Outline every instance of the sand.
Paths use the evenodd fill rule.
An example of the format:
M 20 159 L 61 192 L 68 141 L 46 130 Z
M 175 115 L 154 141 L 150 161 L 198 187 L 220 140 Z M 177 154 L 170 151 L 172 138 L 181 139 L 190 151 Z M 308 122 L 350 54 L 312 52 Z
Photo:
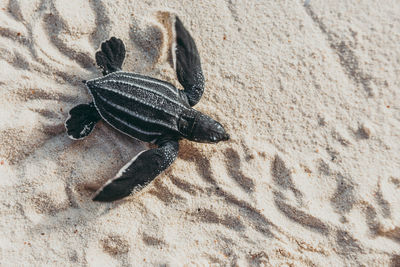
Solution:
M 397 1 L 316 1 L 259 1 L 196 1 L 188 2 L 159 0 L 149 1 L 3 0 L 0 5 L 0 239 L 0 264 L 7 266 L 203 266 L 400 266 L 400 6 Z M 101 76 L 101 71 L 95 66 L 94 55 L 101 42 L 114 35 L 123 39 L 128 50 L 123 69 L 159 78 L 180 86 L 170 63 L 171 24 L 176 13 L 197 42 L 207 86 L 204 95 L 196 108 L 220 121 L 232 136 L 231 140 L 214 145 L 182 141 L 178 159 L 171 167 L 140 192 L 116 203 L 96 203 L 91 200 L 93 192 L 147 145 L 123 135 L 104 123 L 99 123 L 91 135 L 80 141 L 69 140 L 63 125 L 71 107 L 91 100 L 81 81 Z

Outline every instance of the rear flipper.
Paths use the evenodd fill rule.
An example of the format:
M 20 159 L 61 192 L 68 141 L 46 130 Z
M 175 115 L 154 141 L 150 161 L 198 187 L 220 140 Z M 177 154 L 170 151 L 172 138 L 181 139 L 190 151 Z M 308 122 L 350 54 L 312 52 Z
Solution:
M 78 139 L 82 139 L 90 134 L 93 129 L 95 125 L 101 118 L 96 109 L 92 101 L 91 103 L 87 104 L 81 104 L 71 109 L 69 113 L 69 116 L 65 123 L 65 127 L 67 131 L 68 136 L 72 139 L 76 140 Z
M 101 51 L 96 52 L 95 56 L 98 66 L 103 69 L 103 76 L 113 72 L 121 70 L 122 66 L 125 56 L 126 51 L 125 50 L 125 46 L 121 39 L 115 37 L 111 37 L 110 39 L 106 41 L 101 44 Z
M 178 141 L 174 140 L 168 140 L 159 146 L 159 148 L 143 151 L 137 155 L 120 170 L 114 178 L 110 180 L 101 188 L 97 191 L 93 199 L 95 201 L 108 202 L 117 200 L 125 197 L 131 194 L 135 190 L 149 183 L 168 167 L 177 157 L 179 146 Z

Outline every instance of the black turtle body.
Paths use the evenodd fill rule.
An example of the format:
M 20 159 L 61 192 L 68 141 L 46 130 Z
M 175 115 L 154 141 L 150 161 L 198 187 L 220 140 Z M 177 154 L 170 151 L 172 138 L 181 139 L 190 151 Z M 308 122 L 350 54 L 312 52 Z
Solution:
M 168 136 L 181 136 L 178 125 L 181 114 L 190 114 L 194 113 L 191 109 L 186 96 L 183 92 L 172 85 L 163 81 L 133 73 L 118 71 L 107 75 L 103 77 L 87 81 L 86 84 L 94 100 L 94 104 L 102 118 L 111 125 L 122 132 L 130 136 L 146 142 L 155 142 L 159 139 Z
M 177 77 L 185 90 L 180 90 L 167 82 L 134 73 L 124 72 L 121 69 L 125 55 L 125 47 L 121 39 L 113 37 L 101 44 L 101 50 L 96 53 L 96 62 L 103 70 L 105 76 L 84 82 L 94 101 L 87 104 L 81 104 L 71 109 L 65 124 L 68 136 L 73 139 L 82 139 L 89 135 L 98 121 L 102 119 L 116 129 L 129 136 L 143 141 L 155 143 L 158 147 L 140 152 L 117 173 L 115 177 L 111 179 L 97 191 L 93 199 L 97 201 L 113 201 L 128 196 L 134 190 L 142 187 L 150 182 L 169 166 L 177 158 L 179 147 L 179 140 L 185 138 L 193 141 L 215 143 L 230 139 L 221 124 L 210 117 L 192 108 L 201 98 L 204 88 L 204 78 L 202 72 L 199 55 L 194 41 L 177 16 L 175 26 L 176 39 L 171 52 L 176 54 L 174 64 Z

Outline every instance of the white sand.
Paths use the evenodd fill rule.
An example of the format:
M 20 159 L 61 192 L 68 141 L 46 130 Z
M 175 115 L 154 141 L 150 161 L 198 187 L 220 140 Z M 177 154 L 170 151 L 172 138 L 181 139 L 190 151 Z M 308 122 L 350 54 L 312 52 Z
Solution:
M 397 1 L 311 1 L 305 8 L 302 1 L 196 1 L 183 5 L 180 1 L 119 1 L 45 0 L 39 1 L 3 0 L 0 9 L 0 265 L 5 266 L 27 265 L 154 266 L 165 264 L 172 266 L 236 265 L 241 266 L 400 266 L 400 6 Z M 122 135 L 101 122 L 89 137 L 81 141 L 72 141 L 66 136 L 63 124 L 71 107 L 89 101 L 89 96 L 81 81 L 102 75 L 95 65 L 94 54 L 103 40 L 115 35 L 124 40 L 128 51 L 124 69 L 163 79 L 180 86 L 168 61 L 171 21 L 169 11 L 178 14 L 195 39 L 201 55 L 207 90 L 196 108 L 218 119 L 229 131 L 233 140 L 215 145 L 182 141 L 179 158 L 170 168 L 142 191 L 120 202 L 108 204 L 91 202 L 93 191 L 111 177 L 146 145 Z

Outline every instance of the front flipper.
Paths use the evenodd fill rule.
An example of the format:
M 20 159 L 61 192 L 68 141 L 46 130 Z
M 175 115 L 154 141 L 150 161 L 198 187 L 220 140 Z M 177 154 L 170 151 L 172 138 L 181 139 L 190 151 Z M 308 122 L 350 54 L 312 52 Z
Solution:
M 200 59 L 195 42 L 178 17 L 176 17 L 175 29 L 176 35 L 176 51 L 171 51 L 176 54 L 176 58 L 174 63 L 178 79 L 184 88 L 184 91 L 189 101 L 189 104 L 192 106 L 196 105 L 199 101 L 203 93 L 204 89 L 204 77 L 202 72 Z
M 69 116 L 65 123 L 65 127 L 67 131 L 67 133 L 70 138 L 75 140 L 83 138 L 90 134 L 93 129 L 95 125 L 101 118 L 94 105 L 92 101 L 91 103 L 87 104 L 81 104 L 72 108 L 69 112 Z
M 120 170 L 114 178 L 110 180 L 101 188 L 97 191 L 93 199 L 94 201 L 111 202 L 123 198 L 131 194 L 134 189 L 144 186 L 150 182 L 163 171 L 176 159 L 179 147 L 178 141 L 174 140 L 169 140 L 161 144 L 158 148 L 157 148 L 141 152 L 137 155 Z
M 121 39 L 115 37 L 111 37 L 110 39 L 106 41 L 101 44 L 101 51 L 96 52 L 95 56 L 98 66 L 103 69 L 103 76 L 113 72 L 121 70 L 122 66 L 125 56 L 125 46 Z

